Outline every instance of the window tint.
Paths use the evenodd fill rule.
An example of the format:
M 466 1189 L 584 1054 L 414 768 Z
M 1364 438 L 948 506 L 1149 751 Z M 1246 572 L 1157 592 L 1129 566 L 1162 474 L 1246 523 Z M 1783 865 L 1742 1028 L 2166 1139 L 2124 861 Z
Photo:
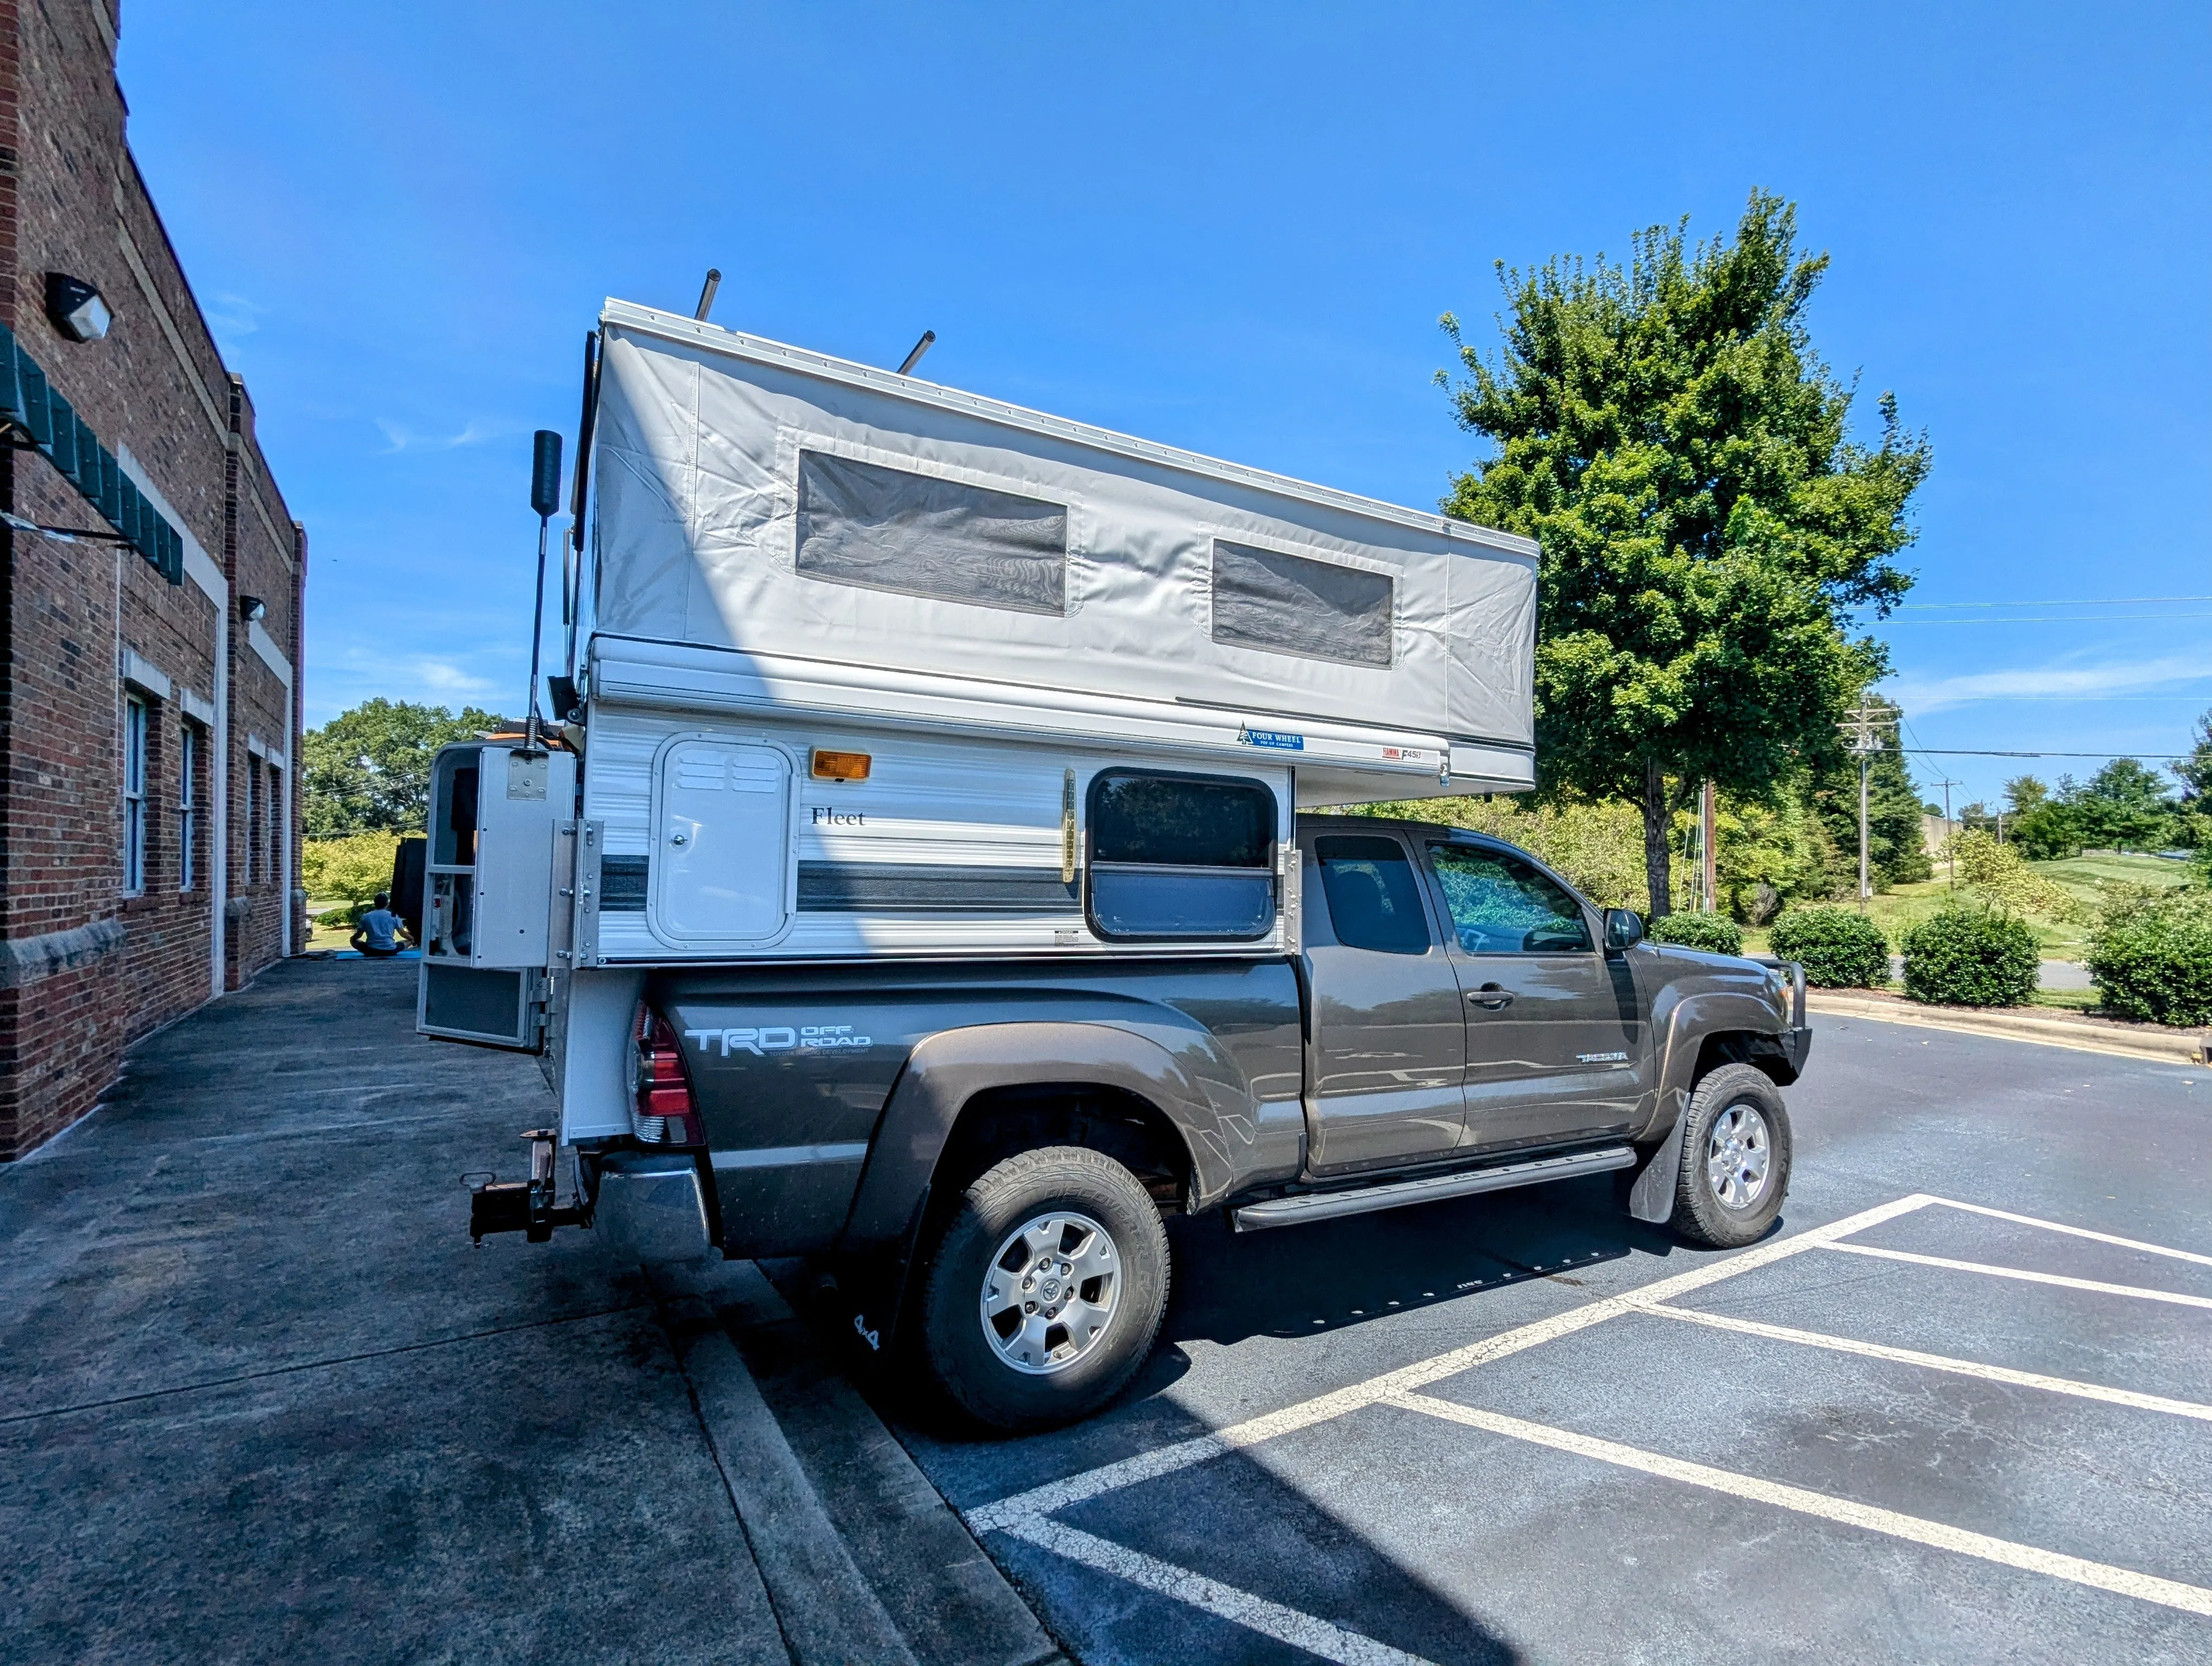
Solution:
M 1392 661 L 1395 581 L 1389 575 L 1218 540 L 1212 548 L 1212 636 L 1217 641 L 1358 665 L 1388 667 Z
M 1093 861 L 1193 866 L 1273 867 L 1275 817 L 1274 793 L 1262 783 L 1231 778 L 1109 771 L 1094 779 L 1090 790 L 1089 822 Z
M 1089 793 L 1088 912 L 1093 929 L 1105 938 L 1206 938 L 1236 940 L 1264 936 L 1273 925 L 1276 905 L 1273 866 L 1276 805 L 1273 793 L 1262 783 L 1231 778 L 1112 771 L 1095 778 Z
M 1582 909 L 1569 892 L 1525 861 L 1505 854 L 1470 847 L 1431 845 L 1431 853 L 1462 947 L 1471 953 L 1589 952 L 1593 946 Z
M 1394 839 L 1379 836 L 1330 836 L 1317 840 L 1315 848 L 1332 927 L 1338 941 L 1346 946 L 1401 954 L 1423 954 L 1431 947 L 1431 934 L 1415 875 L 1404 848 Z
M 1068 512 L 1063 505 L 813 452 L 799 453 L 795 568 L 805 576 L 910 595 L 1054 616 L 1065 614 Z

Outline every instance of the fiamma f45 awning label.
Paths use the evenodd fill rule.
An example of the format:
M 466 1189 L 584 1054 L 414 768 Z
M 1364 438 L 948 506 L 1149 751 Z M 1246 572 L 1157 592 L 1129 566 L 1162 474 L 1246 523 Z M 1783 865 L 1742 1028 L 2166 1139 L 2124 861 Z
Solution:
M 733 1052 L 746 1052 L 760 1057 L 774 1052 L 798 1050 L 856 1050 L 872 1047 L 872 1037 L 855 1033 L 853 1025 L 742 1025 L 715 1029 L 688 1029 L 683 1033 L 696 1043 L 702 1055 L 719 1049 L 719 1056 L 727 1057 Z

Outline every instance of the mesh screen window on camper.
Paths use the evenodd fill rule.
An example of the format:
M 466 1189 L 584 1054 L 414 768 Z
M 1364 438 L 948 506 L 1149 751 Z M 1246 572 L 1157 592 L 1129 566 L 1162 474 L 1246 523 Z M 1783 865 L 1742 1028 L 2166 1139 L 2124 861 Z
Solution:
M 1212 637 L 1217 642 L 1381 668 L 1392 665 L 1395 581 L 1388 574 L 1218 540 L 1212 547 Z
M 920 597 L 1058 617 L 1066 611 L 1067 510 L 1064 505 L 815 452 L 799 453 L 795 567 L 802 576 Z
M 1276 805 L 1273 791 L 1260 782 L 1238 778 L 1116 771 L 1103 773 L 1091 785 L 1088 810 L 1090 842 L 1089 912 L 1092 929 L 1106 939 L 1208 939 L 1241 941 L 1264 936 L 1273 926 L 1275 905 L 1273 865 Z

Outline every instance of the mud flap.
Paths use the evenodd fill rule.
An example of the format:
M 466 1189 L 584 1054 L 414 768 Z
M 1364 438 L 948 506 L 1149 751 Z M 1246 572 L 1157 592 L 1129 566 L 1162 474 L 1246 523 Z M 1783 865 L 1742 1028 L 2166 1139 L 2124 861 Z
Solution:
M 1668 1224 L 1674 1208 L 1682 1147 L 1680 1116 L 1657 1146 L 1650 1152 L 1638 1173 L 1629 1195 L 1628 1211 L 1632 1219 L 1656 1225 Z

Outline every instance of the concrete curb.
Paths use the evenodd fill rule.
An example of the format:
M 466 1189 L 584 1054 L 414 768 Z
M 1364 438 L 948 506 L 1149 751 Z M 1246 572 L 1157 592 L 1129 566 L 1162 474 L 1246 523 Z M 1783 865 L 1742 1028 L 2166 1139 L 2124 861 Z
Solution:
M 917 1666 L 915 1658 L 850 1555 L 718 1316 L 698 1296 L 672 1295 L 661 1277 L 653 1278 L 665 1322 L 696 1399 L 699 1416 L 732 1496 L 794 1666 Z
M 2160 1031 L 2098 1021 L 1920 1006 L 1870 992 L 1807 990 L 1807 1006 L 1811 1012 L 1992 1037 L 2111 1055 L 2185 1065 L 2207 1063 L 2204 1049 L 2212 1043 L 2203 1031 Z

